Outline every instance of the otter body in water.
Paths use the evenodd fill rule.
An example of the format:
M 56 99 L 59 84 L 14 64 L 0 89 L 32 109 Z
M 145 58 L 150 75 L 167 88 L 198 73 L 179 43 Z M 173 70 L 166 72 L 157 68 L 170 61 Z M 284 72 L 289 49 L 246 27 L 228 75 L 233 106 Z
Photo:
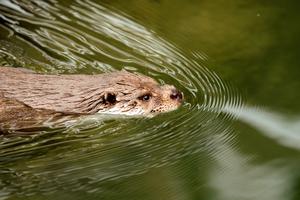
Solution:
M 174 86 L 168 85 L 160 85 L 153 79 L 139 74 L 135 74 L 123 71 L 96 75 L 46 75 L 33 73 L 17 68 L 0 67 L 0 130 L 2 122 L 8 124 L 13 121 L 16 122 L 22 120 L 29 119 L 30 121 L 41 120 L 50 116 L 71 115 L 86 115 L 100 113 L 152 116 L 158 113 L 166 112 L 174 110 L 180 106 L 182 101 L 182 93 L 177 90 Z

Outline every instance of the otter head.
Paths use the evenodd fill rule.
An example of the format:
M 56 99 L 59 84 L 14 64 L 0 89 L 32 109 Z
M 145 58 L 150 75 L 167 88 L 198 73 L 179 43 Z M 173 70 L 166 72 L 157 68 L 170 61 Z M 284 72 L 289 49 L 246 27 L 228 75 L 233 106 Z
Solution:
M 183 94 L 179 91 L 173 86 L 169 85 L 161 85 L 153 79 L 139 74 L 134 74 L 127 72 L 116 72 L 118 73 L 113 73 L 109 81 L 111 86 L 110 88 L 107 88 L 103 101 L 105 106 L 98 110 L 99 113 L 121 114 L 130 115 L 134 115 L 153 116 L 157 114 L 171 111 L 176 109 L 182 104 L 183 98 Z

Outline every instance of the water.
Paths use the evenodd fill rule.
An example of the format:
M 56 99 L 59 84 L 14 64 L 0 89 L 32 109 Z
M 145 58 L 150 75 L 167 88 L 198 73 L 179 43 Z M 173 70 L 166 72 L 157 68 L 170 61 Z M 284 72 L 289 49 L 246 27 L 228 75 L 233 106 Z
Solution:
M 185 94 L 185 104 L 176 111 L 148 119 L 142 118 L 138 119 L 121 117 L 116 118 L 106 117 L 59 128 L 52 128 L 27 135 L 0 138 L 0 199 L 181 199 L 299 199 L 300 176 L 299 171 L 300 130 L 299 75 L 299 51 L 298 1 L 274 1 L 270 2 L 252 1 L 201 1 L 197 2 L 177 1 L 80 1 L 16 1 L 0 0 L 0 65 L 22 67 L 45 73 L 78 73 L 93 74 L 124 69 L 148 75 L 163 83 L 173 84 Z

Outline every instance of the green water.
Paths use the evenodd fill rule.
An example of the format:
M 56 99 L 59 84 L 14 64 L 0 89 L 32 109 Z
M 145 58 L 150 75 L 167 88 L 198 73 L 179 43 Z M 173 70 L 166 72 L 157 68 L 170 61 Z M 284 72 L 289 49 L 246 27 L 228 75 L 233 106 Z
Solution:
M 300 116 L 300 79 L 299 59 L 300 51 L 299 1 L 245 1 L 240 0 L 218 1 L 156 1 L 152 0 L 112 1 L 16 1 L 0 0 L 0 65 L 5 66 L 23 67 L 44 73 L 75 73 L 94 74 L 124 69 L 148 75 L 161 82 L 175 85 L 185 94 L 185 103 L 179 110 L 149 119 L 124 118 L 96 117 L 88 123 L 80 123 L 55 129 L 51 128 L 24 136 L 0 136 L 0 199 L 154 199 L 218 199 L 222 200 L 243 199 L 300 199 Z

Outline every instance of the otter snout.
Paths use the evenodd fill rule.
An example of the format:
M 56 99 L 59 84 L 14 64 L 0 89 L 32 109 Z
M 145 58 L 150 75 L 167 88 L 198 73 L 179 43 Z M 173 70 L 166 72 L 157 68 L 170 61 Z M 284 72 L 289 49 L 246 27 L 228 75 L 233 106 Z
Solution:
M 170 97 L 173 101 L 174 100 L 181 102 L 183 99 L 183 93 L 176 89 L 173 89 L 171 92 Z

